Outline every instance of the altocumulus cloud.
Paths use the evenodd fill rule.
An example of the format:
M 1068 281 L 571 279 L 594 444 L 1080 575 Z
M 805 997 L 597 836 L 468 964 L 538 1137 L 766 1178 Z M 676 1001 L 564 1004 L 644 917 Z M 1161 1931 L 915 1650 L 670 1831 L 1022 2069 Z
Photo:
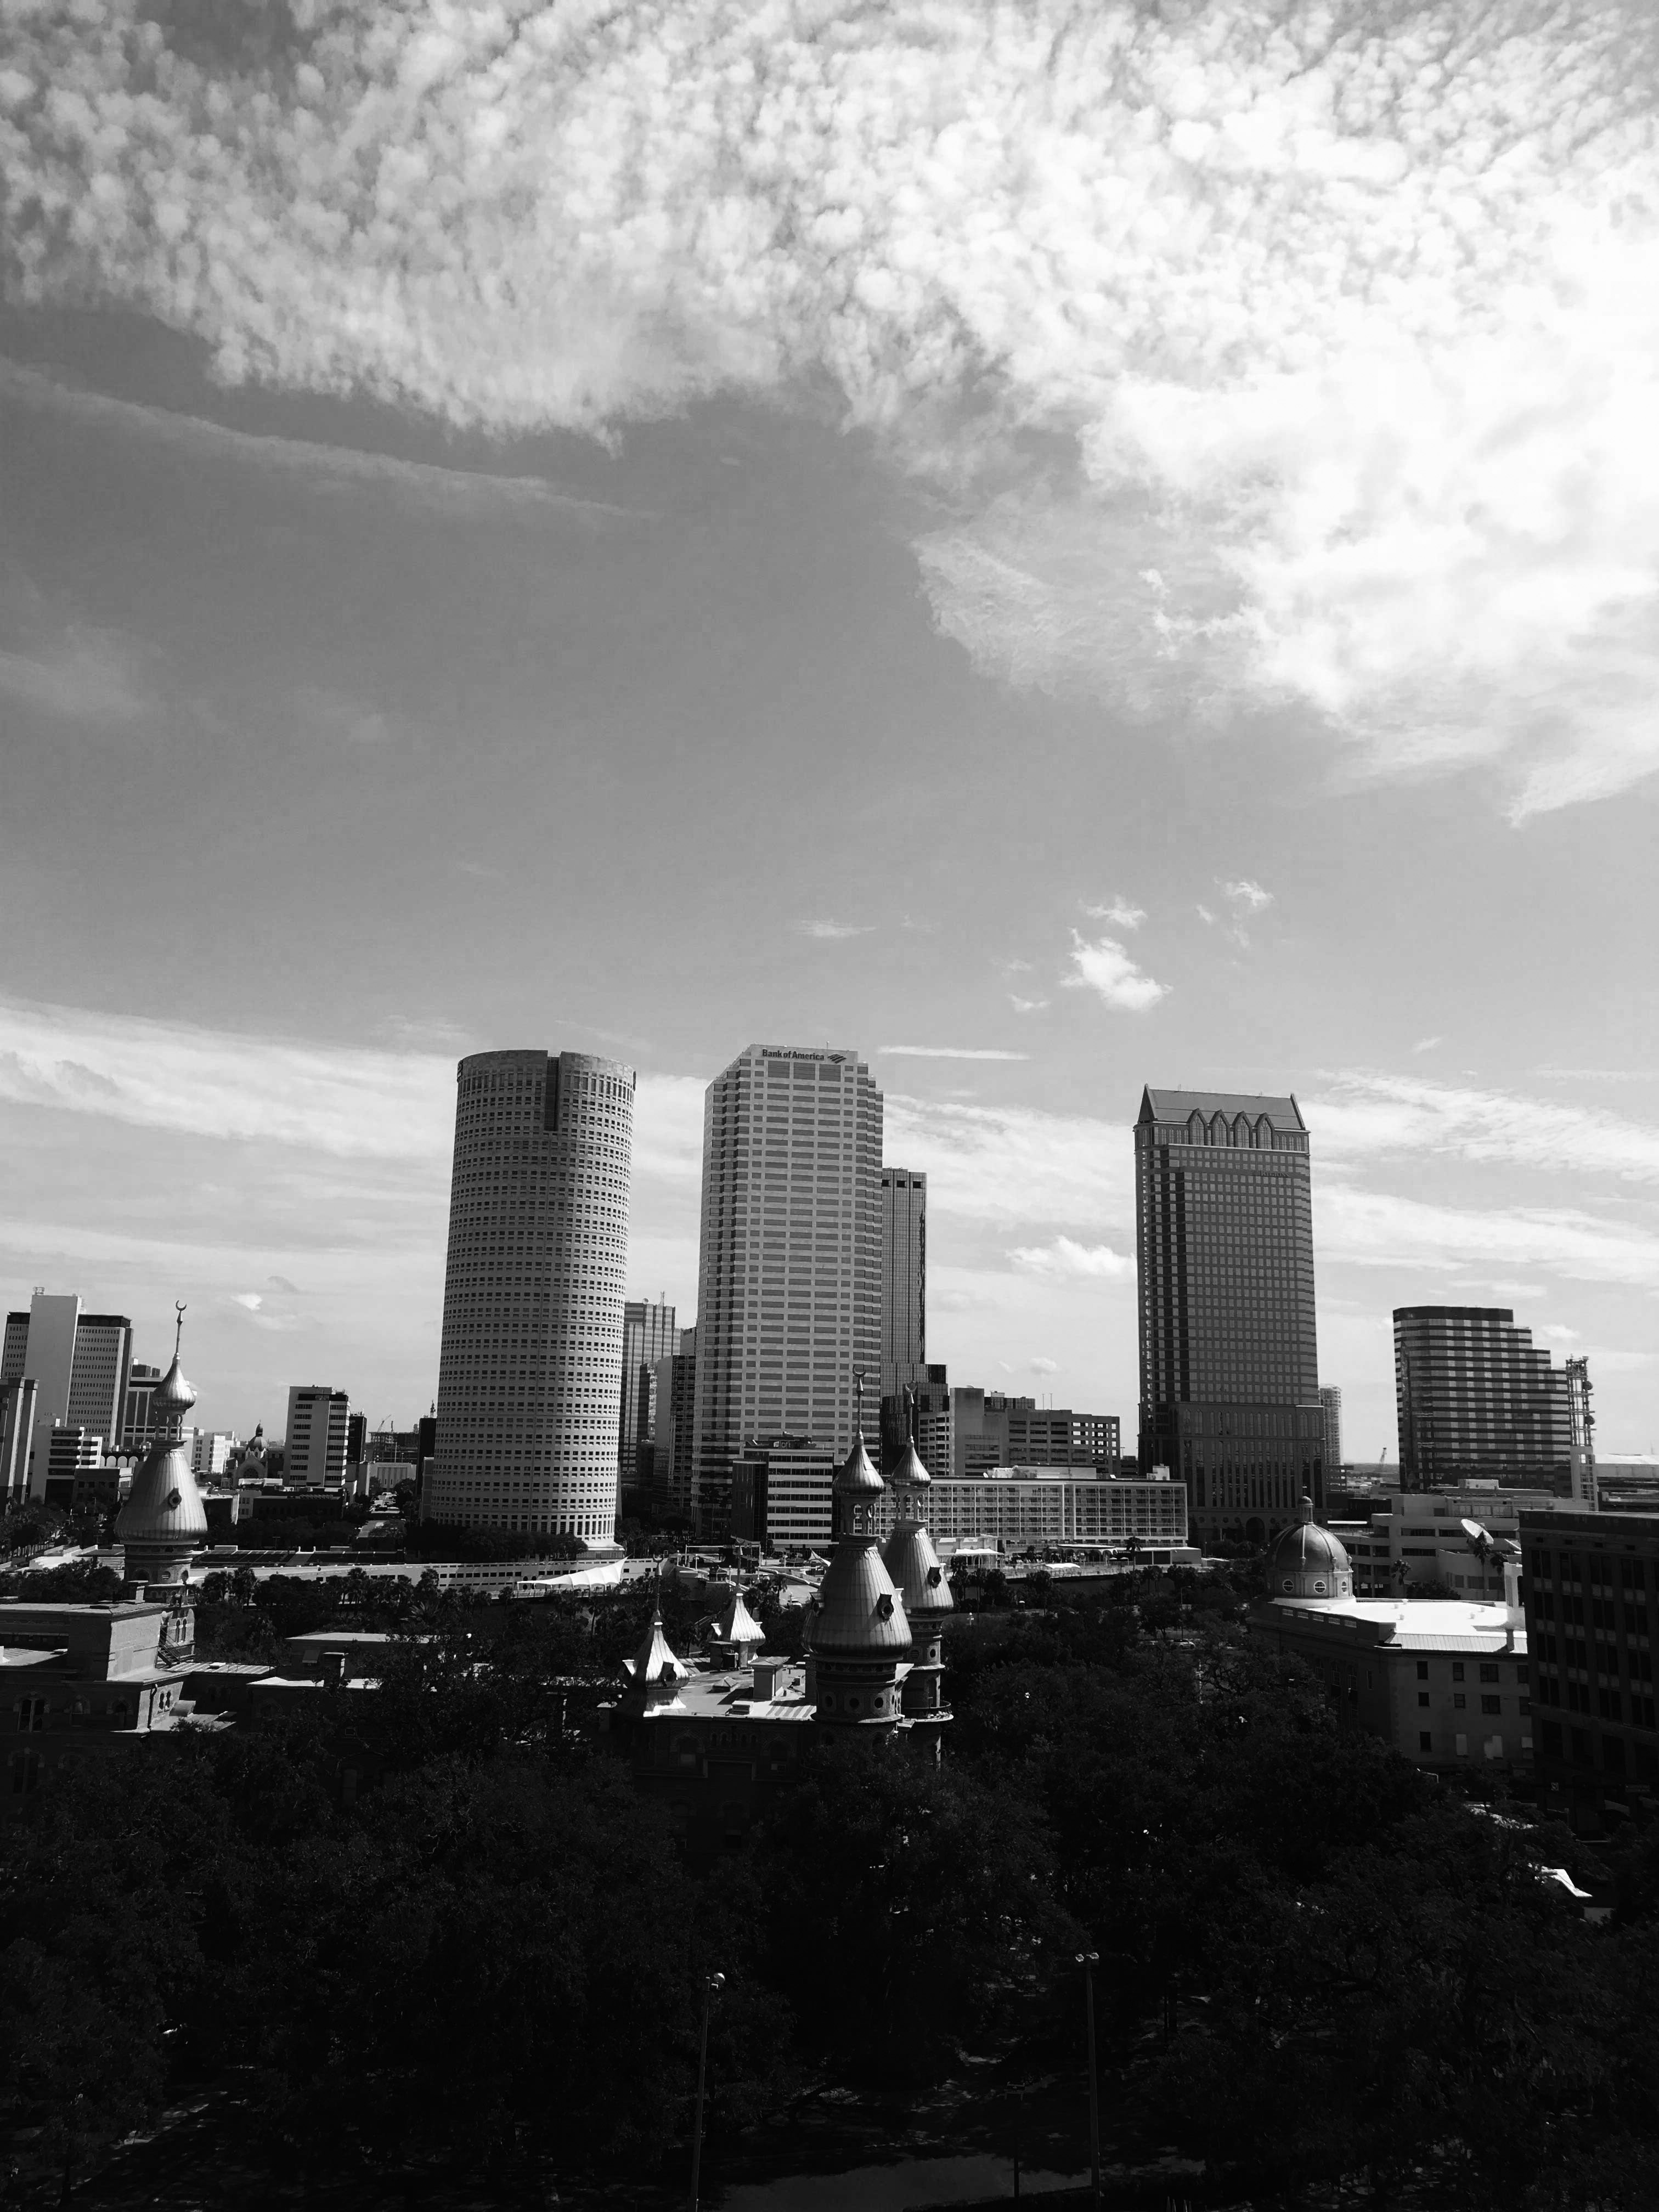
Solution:
M 1354 0 L 1230 0 L 1154 16 L 1134 0 L 855 10 L 714 0 L 382 9 L 295 0 L 275 30 L 246 5 L 159 21 L 142 0 L 12 0 L 0 92 L 7 291 L 21 302 L 133 305 L 205 339 L 223 376 L 376 392 L 498 431 L 556 424 L 596 431 L 724 389 L 766 393 L 829 386 L 902 468 L 948 490 L 955 516 L 917 546 L 938 621 L 987 668 L 1015 681 L 1228 716 L 1291 705 L 1378 774 L 1495 763 L 1516 817 L 1623 788 L 1659 765 L 1659 282 L 1654 34 L 1645 0 L 1493 1 Z

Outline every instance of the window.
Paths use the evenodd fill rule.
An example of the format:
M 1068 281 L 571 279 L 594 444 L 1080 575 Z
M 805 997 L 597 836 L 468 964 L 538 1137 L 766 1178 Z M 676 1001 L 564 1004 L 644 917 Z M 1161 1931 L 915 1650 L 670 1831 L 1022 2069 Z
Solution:
M 1432 1736 L 1430 1731 L 1419 1731 L 1419 1751 L 1425 1753 L 1431 1752 L 1432 1748 Z
M 1483 1715 L 1493 1716 L 1501 1713 L 1501 1700 L 1498 1696 L 1489 1693 L 1483 1693 L 1480 1699 L 1480 1708 Z
M 1420 1708 L 1427 1708 L 1430 1705 L 1431 1700 L 1429 1692 L 1425 1691 L 1418 1692 L 1418 1704 Z
M 1452 1668 L 1452 1679 L 1455 1681 L 1462 1682 L 1465 1678 L 1465 1671 L 1464 1663 L 1461 1662 L 1454 1662 Z
M 1420 1681 L 1427 1680 L 1429 1677 L 1429 1666 L 1426 1661 L 1420 1660 L 1416 1662 L 1416 1677 Z
M 1480 1679 L 1482 1683 L 1496 1683 L 1499 1678 L 1498 1665 L 1494 1662 L 1483 1662 L 1480 1665 Z

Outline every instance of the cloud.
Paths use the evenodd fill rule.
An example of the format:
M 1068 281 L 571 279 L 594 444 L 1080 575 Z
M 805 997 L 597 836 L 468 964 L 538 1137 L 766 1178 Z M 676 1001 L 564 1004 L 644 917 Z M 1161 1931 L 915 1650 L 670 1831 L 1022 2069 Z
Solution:
M 1567 1106 L 1489 1090 L 1461 1087 L 1412 1077 L 1355 1073 L 1334 1079 L 1305 1103 L 1316 1158 L 1351 1163 L 1401 1152 L 1419 1158 L 1431 1154 L 1565 1175 L 1604 1175 L 1638 1183 L 1659 1183 L 1659 1127 L 1594 1108 Z
M 826 919 L 802 920 L 796 924 L 797 932 L 811 939 L 822 941 L 842 941 L 870 932 L 873 925 L 853 925 Z
M 110 397 L 82 387 L 64 386 L 41 372 L 0 361 L 0 403 L 70 419 L 79 430 L 106 431 L 178 451 L 192 463 L 216 459 L 298 480 L 321 492 L 353 489 L 396 495 L 426 509 L 459 517 L 498 515 L 507 509 L 556 509 L 562 517 L 599 522 L 651 520 L 649 514 L 570 495 L 542 478 L 444 466 L 308 441 L 238 431 L 197 416 Z
M 1439 1035 L 1421 1037 L 1411 1048 L 1413 1054 L 1423 1054 L 1437 1047 L 1444 1041 Z
M 1052 1358 L 1041 1355 L 1031 1358 L 1028 1363 L 1030 1371 L 1040 1376 L 1052 1376 L 1059 1371 L 1059 1363 Z
M 1254 915 L 1261 913 L 1274 902 L 1273 894 L 1249 878 L 1221 882 L 1219 886 L 1224 895 L 1238 912 Z
M 889 1056 L 966 1061 L 994 1061 L 1022 1062 L 1030 1059 L 1027 1054 L 1018 1051 L 981 1048 L 956 1048 L 901 1045 L 884 1045 L 878 1048 L 879 1052 Z
M 304 1295 L 297 1285 L 289 1279 L 280 1274 L 271 1274 L 267 1279 L 270 1287 L 289 1296 L 297 1297 Z
M 1046 998 L 1027 998 L 1010 994 L 1009 1003 L 1017 1014 L 1024 1014 L 1045 1009 L 1051 1002 Z
M 1064 979 L 1066 988 L 1090 988 L 1109 1006 L 1121 1011 L 1139 1012 L 1146 1010 L 1168 994 L 1169 988 L 1143 973 L 1120 942 L 1107 936 L 1090 942 L 1073 930 L 1073 965 L 1075 972 Z
M 251 1313 L 258 1313 L 264 1303 L 262 1294 L 252 1292 L 236 1292 L 231 1294 L 233 1302 Z
M 1045 1246 L 1012 1248 L 1008 1255 L 1015 1266 L 1026 1273 L 1044 1276 L 1082 1279 L 1121 1279 L 1133 1273 L 1134 1260 L 1106 1245 L 1085 1246 L 1061 1235 Z
M 1216 917 L 1213 912 L 1202 902 L 1198 902 L 1195 909 L 1202 921 L 1208 926 L 1213 926 Z
M 1091 1117 L 1062 1115 L 1025 1106 L 995 1107 L 890 1094 L 885 1103 L 885 1152 L 928 1173 L 930 1210 L 1003 1228 L 1024 1228 L 1042 1222 L 1064 1223 L 1073 1229 L 1122 1229 L 1134 1219 L 1130 1130 Z
M 1120 928 L 1133 931 L 1139 927 L 1146 920 L 1146 911 L 1134 906 L 1120 895 L 1116 895 L 1109 904 L 1085 907 L 1084 911 L 1091 919 L 1103 920 Z
M 1315 1214 L 1316 1261 L 1340 1261 L 1436 1277 L 1479 1261 L 1507 1267 L 1544 1267 L 1571 1279 L 1659 1291 L 1659 1236 L 1629 1221 L 1602 1220 L 1575 1209 L 1495 1208 L 1480 1211 L 1441 1206 L 1380 1191 L 1364 1191 L 1327 1179 L 1320 1191 Z
M 916 549 L 938 623 L 988 672 L 1223 728 L 1296 719 L 1363 774 L 1405 777 L 1474 767 L 1500 776 L 1515 819 L 1625 789 L 1659 765 L 1659 283 L 1650 27 L 1635 6 L 1488 7 L 1425 0 L 1377 12 L 1363 0 L 1150 10 L 1130 1 L 783 12 L 697 0 L 613 6 L 289 11 L 262 50 L 238 10 L 158 14 L 137 0 L 65 11 L 34 0 L 12 11 L 0 100 L 9 296 L 27 307 L 121 305 L 200 337 L 225 380 L 369 392 L 476 429 L 615 431 L 723 390 L 787 399 L 819 392 L 951 507 Z

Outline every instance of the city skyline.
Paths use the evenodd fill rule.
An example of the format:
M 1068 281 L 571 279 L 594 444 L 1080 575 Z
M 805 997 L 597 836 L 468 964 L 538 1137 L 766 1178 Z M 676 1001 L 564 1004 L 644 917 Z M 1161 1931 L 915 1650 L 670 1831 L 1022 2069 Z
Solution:
M 106 35 L 91 16 L 20 23 L 5 76 L 6 174 L 21 228 L 0 310 L 0 1278 L 15 1308 L 40 1283 L 134 1317 L 136 1356 L 162 1358 L 173 1298 L 189 1297 L 213 1426 L 275 1425 L 289 1382 L 324 1374 L 403 1421 L 434 1394 L 453 1060 L 531 1035 L 638 1066 L 639 1147 L 628 1292 L 694 1310 L 701 1095 L 750 1038 L 848 1039 L 886 1094 L 888 1157 L 928 1175 L 929 1355 L 962 1379 L 1132 1415 L 1136 1396 L 1131 1123 L 1141 1085 L 1297 1094 L 1313 1137 L 1321 1378 L 1342 1389 L 1349 1455 L 1395 1451 L 1390 1312 L 1422 1303 L 1511 1306 L 1540 1345 L 1588 1357 L 1608 1443 L 1659 1443 L 1659 1067 L 1649 885 L 1659 809 L 1651 700 L 1659 542 L 1646 80 L 1625 36 L 1547 10 L 1501 39 L 1446 1 L 1390 16 L 1387 38 L 1326 38 L 1224 4 L 1194 25 L 1124 12 L 937 10 L 927 39 L 879 9 L 826 41 L 690 3 L 672 47 L 652 11 L 619 10 L 590 46 L 397 12 L 374 42 L 343 23 L 316 64 L 242 50 L 234 19 Z M 73 82 L 74 129 L 21 88 Z M 152 37 L 179 50 L 139 85 Z

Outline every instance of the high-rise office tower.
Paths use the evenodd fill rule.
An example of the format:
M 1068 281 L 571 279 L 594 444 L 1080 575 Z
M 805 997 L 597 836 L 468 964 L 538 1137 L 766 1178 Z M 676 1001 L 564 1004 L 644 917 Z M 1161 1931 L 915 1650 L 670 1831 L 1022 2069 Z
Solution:
M 1323 1435 L 1324 1470 L 1328 1478 L 1340 1474 L 1342 1464 L 1341 1411 L 1341 1389 L 1334 1386 L 1321 1386 L 1318 1395 L 1324 1415 Z
M 343 1481 L 348 1460 L 349 1407 L 348 1394 L 315 1384 L 291 1387 L 289 1393 L 284 1466 L 285 1481 L 293 1486 L 337 1487 Z
M 926 1218 L 927 1179 L 925 1173 L 885 1165 L 881 1170 L 882 1248 L 882 1318 L 881 1391 L 890 1395 L 908 1383 L 926 1381 Z
M 881 1350 L 881 1160 L 883 1101 L 867 1067 L 852 1050 L 755 1047 L 748 1048 L 711 1085 L 706 1095 L 691 1505 L 697 1528 L 711 1534 L 723 1529 L 731 1465 L 746 1442 L 792 1433 L 844 1455 L 854 1438 L 855 1370 L 868 1375 L 872 1422 Z
M 611 1541 L 614 1532 L 635 1083 L 634 1071 L 596 1056 L 526 1050 L 484 1053 L 460 1061 L 434 1455 L 425 1473 L 421 1510 L 430 1520 Z
M 630 1489 L 650 1481 L 650 1468 L 641 1466 L 641 1446 L 653 1441 L 646 1431 L 652 1412 L 654 1370 L 659 1361 L 672 1356 L 680 1347 L 673 1304 L 629 1299 L 623 1306 L 621 1402 L 617 1462 L 619 1486 Z
M 1404 1491 L 1431 1490 L 1471 1477 L 1565 1490 L 1570 1480 L 1571 1438 L 1566 1373 L 1553 1368 L 1548 1350 L 1533 1347 L 1530 1328 L 1515 1326 L 1512 1310 L 1429 1306 L 1395 1310 L 1394 1322 L 1401 1480 Z
M 678 1351 L 658 1362 L 653 1372 L 652 1413 L 649 1483 L 653 1504 L 659 1510 L 685 1516 L 690 1515 L 695 1397 L 696 1328 L 693 1325 L 678 1331 Z
M 52 1294 L 36 1289 L 28 1310 L 9 1313 L 0 1348 L 0 1384 L 28 1377 L 36 1383 L 36 1409 L 28 1457 L 29 1495 L 44 1497 L 51 1431 L 55 1425 L 80 1426 L 112 1442 L 120 1437 L 131 1352 L 132 1324 L 126 1316 L 82 1313 L 78 1294 Z
M 1324 1413 L 1318 1399 L 1309 1135 L 1295 1099 L 1146 1089 L 1135 1128 L 1140 1413 L 1139 1466 L 1143 1474 L 1160 1462 L 1187 1485 L 1192 1523 L 1202 1539 L 1233 1532 L 1259 1541 L 1293 1522 L 1304 1492 L 1323 1504 Z
M 33 1439 L 38 1391 L 33 1379 L 20 1377 L 0 1382 L 0 1509 L 23 1502 L 28 1496 L 29 1454 Z

